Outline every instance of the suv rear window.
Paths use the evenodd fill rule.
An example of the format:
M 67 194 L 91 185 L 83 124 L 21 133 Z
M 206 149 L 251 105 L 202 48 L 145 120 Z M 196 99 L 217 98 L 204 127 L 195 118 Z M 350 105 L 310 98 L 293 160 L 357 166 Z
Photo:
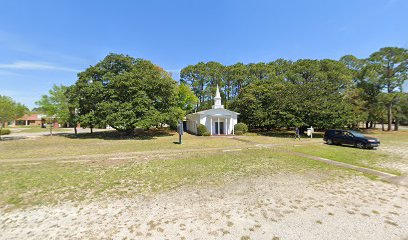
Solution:
M 344 131 L 340 130 L 328 130 L 325 132 L 325 136 L 334 136 L 334 135 L 338 136 L 342 136 L 344 133 Z

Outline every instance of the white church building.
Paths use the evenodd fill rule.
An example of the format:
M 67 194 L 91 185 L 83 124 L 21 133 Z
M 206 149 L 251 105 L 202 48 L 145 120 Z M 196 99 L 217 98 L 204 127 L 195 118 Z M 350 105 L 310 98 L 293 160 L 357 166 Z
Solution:
M 197 126 L 200 124 L 204 124 L 211 135 L 229 135 L 234 134 L 234 125 L 237 124 L 237 117 L 239 113 L 225 109 L 221 102 L 221 98 L 218 86 L 217 87 L 216 94 L 214 100 L 214 104 L 211 109 L 189 114 L 186 116 L 187 122 L 187 131 L 197 134 Z

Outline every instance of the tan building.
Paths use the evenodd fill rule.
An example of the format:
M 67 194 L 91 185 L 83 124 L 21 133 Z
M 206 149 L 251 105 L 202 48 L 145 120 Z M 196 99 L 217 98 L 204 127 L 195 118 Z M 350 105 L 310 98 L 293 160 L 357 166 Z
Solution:
M 15 120 L 13 125 L 16 126 L 42 126 L 45 122 L 45 115 L 41 114 L 32 114 L 28 115 L 25 115 L 22 117 Z

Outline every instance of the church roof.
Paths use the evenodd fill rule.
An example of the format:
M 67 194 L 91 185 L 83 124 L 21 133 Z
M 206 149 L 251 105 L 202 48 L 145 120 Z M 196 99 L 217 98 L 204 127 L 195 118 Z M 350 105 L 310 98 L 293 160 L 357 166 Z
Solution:
M 194 113 L 191 114 L 191 115 L 195 114 L 204 115 L 224 115 L 237 114 L 237 115 L 241 114 L 227 109 L 221 108 L 217 108 L 215 109 L 210 109 L 201 111 Z

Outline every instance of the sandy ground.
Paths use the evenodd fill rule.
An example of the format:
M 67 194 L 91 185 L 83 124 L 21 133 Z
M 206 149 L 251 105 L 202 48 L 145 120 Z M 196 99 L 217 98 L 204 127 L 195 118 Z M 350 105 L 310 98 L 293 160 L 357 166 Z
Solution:
M 45 128 L 40 132 L 20 132 L 28 128 L 11 128 L 11 134 L 9 135 L 3 135 L 1 136 L 3 140 L 12 140 L 29 139 L 33 139 L 38 138 L 44 136 L 49 136 L 50 134 L 49 129 Z M 53 134 L 54 136 L 60 135 L 69 134 L 67 133 L 73 134 L 75 129 L 71 128 L 61 128 L 60 131 L 54 131 Z M 79 128 L 77 130 L 78 133 L 87 133 L 91 130 L 87 129 Z M 108 131 L 111 129 L 94 129 L 94 132 Z
M 395 161 L 395 159 L 388 162 L 384 162 L 380 164 L 380 166 L 387 167 L 393 169 L 397 169 L 401 171 L 404 175 L 408 175 L 408 146 L 402 145 L 404 146 L 399 146 L 388 145 L 384 146 L 380 146 L 379 151 L 399 157 L 397 161 Z
M 391 239 L 408 239 L 408 188 L 379 181 L 373 181 L 361 176 L 350 176 L 343 178 L 328 176 L 321 173 L 305 173 L 301 175 L 277 175 L 270 177 L 255 177 L 236 180 L 222 186 L 203 187 L 199 188 L 183 187 L 167 192 L 146 197 L 136 197 L 132 199 L 109 199 L 98 202 L 75 204 L 66 203 L 62 205 L 4 212 L 0 212 L 0 239 L 7 239 L 219 239 Z

